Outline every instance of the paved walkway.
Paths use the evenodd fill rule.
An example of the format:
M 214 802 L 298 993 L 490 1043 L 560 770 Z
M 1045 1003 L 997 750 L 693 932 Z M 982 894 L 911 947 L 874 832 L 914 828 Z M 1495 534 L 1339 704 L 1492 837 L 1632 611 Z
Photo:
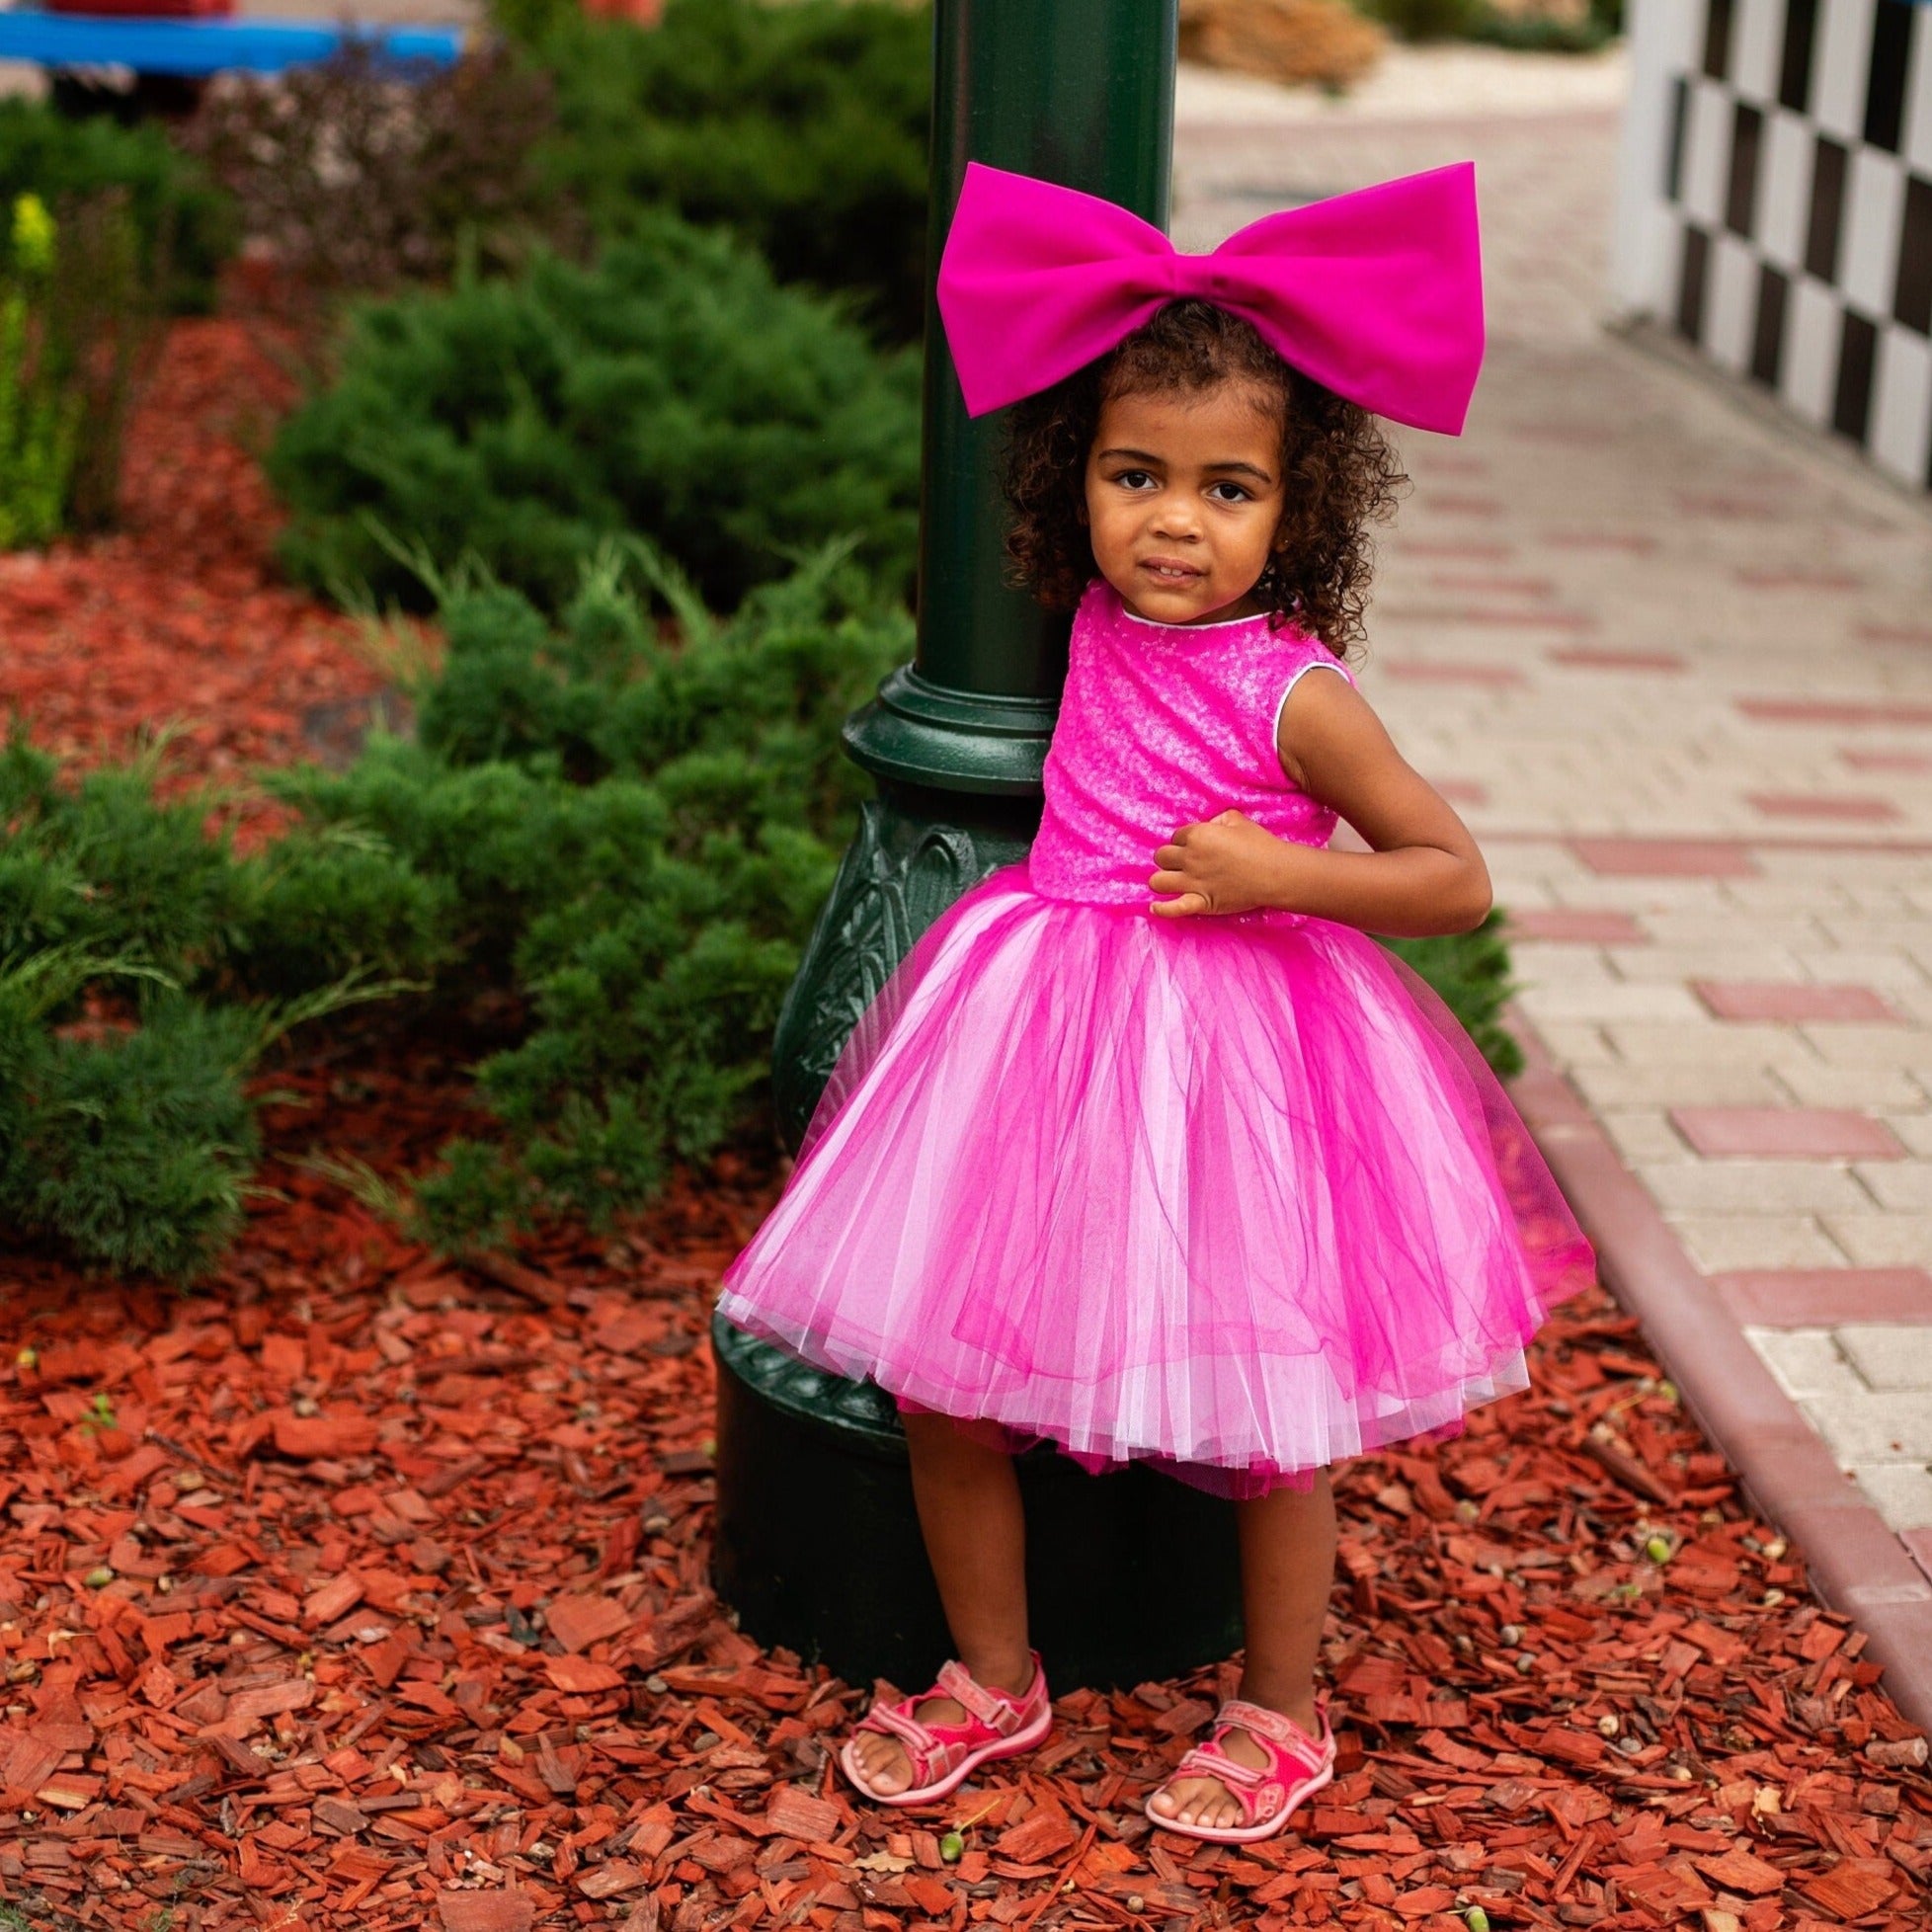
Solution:
M 1738 403 L 1661 351 L 1605 333 L 1601 307 L 1616 139 L 1613 66 L 1556 113 L 1463 114 L 1475 95 L 1441 90 L 1441 120 L 1320 105 L 1219 80 L 1183 86 L 1176 178 L 1181 245 L 1201 248 L 1269 208 L 1457 158 L 1475 157 L 1484 206 L 1493 347 L 1469 433 L 1460 443 L 1413 434 L 1403 446 L 1417 487 L 1386 544 L 1366 684 L 1408 752 L 1469 817 L 1517 927 L 1522 1008 L 1755 1348 L 1890 1524 L 1932 1573 L 1932 515 L 1841 452 Z

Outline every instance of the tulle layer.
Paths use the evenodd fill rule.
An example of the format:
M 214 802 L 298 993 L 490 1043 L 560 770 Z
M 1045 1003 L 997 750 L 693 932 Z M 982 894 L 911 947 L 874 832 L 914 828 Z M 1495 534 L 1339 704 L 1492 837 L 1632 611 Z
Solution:
M 725 1277 L 722 1313 L 817 1365 L 1013 1440 L 1048 1438 L 1091 1469 L 1145 1459 L 1225 1495 L 1250 1495 L 1380 1444 L 1454 1427 L 1468 1408 L 1524 1386 L 1523 1349 L 1550 1304 L 1593 1278 L 1592 1253 L 1500 1087 L 1432 991 L 1351 927 L 1282 919 L 1164 921 L 1139 910 L 1051 900 L 1032 892 L 1024 865 L 1005 869 L 955 905 L 916 945 L 859 1023 L 818 1107 L 784 1197 Z

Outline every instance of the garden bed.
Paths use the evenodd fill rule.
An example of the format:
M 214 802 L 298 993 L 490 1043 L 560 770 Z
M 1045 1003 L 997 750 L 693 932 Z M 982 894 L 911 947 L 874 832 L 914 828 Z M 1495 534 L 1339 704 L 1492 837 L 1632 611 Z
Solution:
M 255 456 L 295 395 L 299 339 L 273 311 L 249 302 L 233 278 L 221 314 L 170 324 L 150 383 L 129 425 L 122 476 L 123 529 L 106 537 L 58 542 L 49 551 L 0 555 L 0 634 L 5 641 L 7 706 L 29 717 L 33 741 L 86 765 L 126 755 L 159 725 L 178 724 L 169 761 L 179 785 L 209 777 L 241 777 L 252 764 L 280 764 L 338 745 L 383 685 L 382 675 L 357 652 L 355 620 L 284 583 L 272 548 L 282 519 Z
M 1148 1833 L 1139 1803 L 1208 1715 L 1226 1675 L 1064 1698 L 1055 1741 L 928 1811 L 898 1816 L 851 1807 L 826 1755 L 866 1696 L 738 1634 L 709 1595 L 709 1289 L 771 1196 L 773 1178 L 733 1169 L 700 1189 L 684 1181 L 610 1243 L 560 1230 L 511 1264 L 470 1271 L 414 1248 L 301 1164 L 308 1153 L 355 1146 L 382 1172 L 403 1170 L 462 1120 L 459 1066 L 428 1046 L 374 1063 L 279 1071 L 264 1200 L 210 1290 L 176 1300 L 14 1254 L 0 1412 L 10 1529 L 0 1561 L 0 1641 L 9 1688 L 0 1754 L 0 1890 L 56 1924 L 501 1928 L 546 1924 L 895 1926 L 1176 1921 L 1443 1925 L 1475 1903 L 1501 1924 L 1743 1926 L 1911 1925 L 1932 1828 L 1922 1744 L 1875 1687 L 1857 1636 L 1806 1599 L 1801 1562 L 1746 1511 L 1621 1316 L 1598 1294 L 1561 1313 L 1534 1351 L 1534 1391 L 1480 1413 L 1440 1452 L 1364 1459 L 1343 1477 L 1343 1559 L 1326 1654 L 1343 1739 L 1343 1774 L 1290 1836 L 1235 1854 Z M 845 1548 L 827 1523 L 826 1562 L 884 1560 Z M 968 1849 L 948 1865 L 937 1835 L 958 1825 Z

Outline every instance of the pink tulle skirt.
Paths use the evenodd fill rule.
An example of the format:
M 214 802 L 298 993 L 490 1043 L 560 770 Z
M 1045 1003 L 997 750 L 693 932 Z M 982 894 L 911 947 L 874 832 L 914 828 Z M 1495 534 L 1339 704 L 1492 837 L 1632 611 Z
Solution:
M 1003 869 L 948 910 L 898 967 L 845 1048 L 780 1202 L 724 1277 L 723 1315 L 811 1362 L 1014 1444 L 1046 1438 L 1092 1470 L 1146 1460 L 1220 1494 L 1246 1498 L 1380 1444 L 1454 1428 L 1468 1408 L 1525 1386 L 1523 1349 L 1550 1304 L 1593 1279 L 1593 1256 L 1513 1109 L 1459 1025 L 1420 980 L 1352 927 L 1277 916 L 1169 922 L 1133 907 L 1050 900 L 1031 890 L 1024 864 Z

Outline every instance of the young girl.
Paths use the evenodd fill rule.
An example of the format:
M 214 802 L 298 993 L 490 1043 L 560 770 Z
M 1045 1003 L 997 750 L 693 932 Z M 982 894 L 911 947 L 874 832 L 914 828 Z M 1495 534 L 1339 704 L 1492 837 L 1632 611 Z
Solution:
M 965 895 L 918 942 L 852 1035 L 776 1209 L 726 1276 L 722 1313 L 830 1371 L 873 1379 L 900 1401 L 925 1543 L 959 1652 L 927 1695 L 873 1709 L 841 1753 L 845 1776 L 873 1801 L 906 1806 L 944 1797 L 977 1766 L 1038 1744 L 1052 1722 L 1042 1662 L 1028 1647 L 1015 1447 L 1046 1438 L 1092 1470 L 1143 1459 L 1236 1502 L 1246 1620 L 1242 1692 L 1146 1806 L 1161 1826 L 1220 1842 L 1269 1837 L 1332 1774 L 1334 1743 L 1314 1680 L 1334 1557 L 1333 1460 L 1456 1423 L 1467 1408 L 1525 1385 L 1522 1351 L 1549 1302 L 1591 1278 L 1591 1255 L 1499 1088 L 1440 1003 L 1369 937 L 1467 931 L 1491 904 L 1485 864 L 1457 814 L 1397 753 L 1341 659 L 1360 632 L 1370 562 L 1365 530 L 1404 479 L 1367 406 L 1433 429 L 1460 430 L 1482 350 L 1471 171 L 1445 170 L 1258 222 L 1206 258 L 1177 257 L 1158 230 L 1095 199 L 974 165 L 940 270 L 941 310 L 970 409 L 1027 398 L 1011 429 L 1009 551 L 1020 576 L 1049 605 L 1077 604 L 1064 696 L 1045 771 L 1045 818 L 1029 856 Z M 1373 849 L 1327 849 L 1339 817 Z

